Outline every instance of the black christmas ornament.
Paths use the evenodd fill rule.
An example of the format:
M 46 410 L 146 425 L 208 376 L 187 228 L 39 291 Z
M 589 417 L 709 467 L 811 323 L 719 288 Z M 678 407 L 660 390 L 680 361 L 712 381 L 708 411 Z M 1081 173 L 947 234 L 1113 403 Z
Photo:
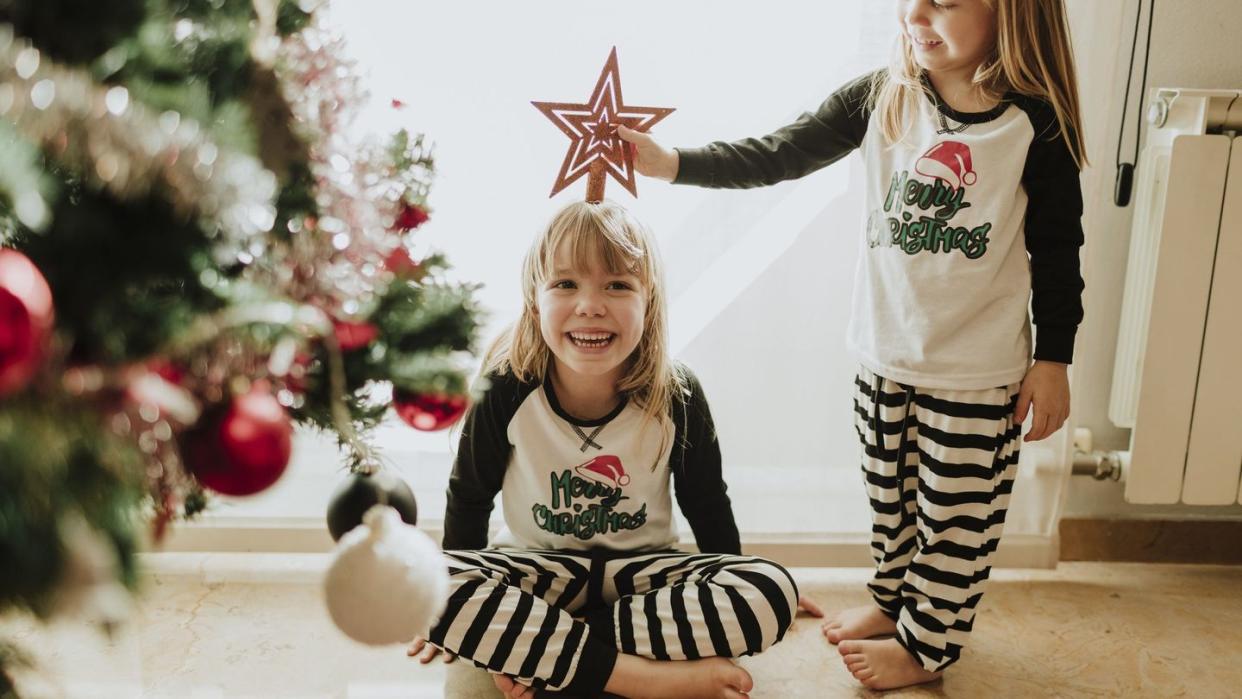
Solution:
M 417 521 L 417 504 L 412 490 L 404 480 L 386 471 L 381 471 L 374 474 L 352 473 L 339 485 L 330 498 L 327 514 L 327 526 L 334 541 L 338 541 L 346 533 L 362 523 L 364 513 L 376 504 L 385 504 L 396 509 L 406 524 L 415 525 Z

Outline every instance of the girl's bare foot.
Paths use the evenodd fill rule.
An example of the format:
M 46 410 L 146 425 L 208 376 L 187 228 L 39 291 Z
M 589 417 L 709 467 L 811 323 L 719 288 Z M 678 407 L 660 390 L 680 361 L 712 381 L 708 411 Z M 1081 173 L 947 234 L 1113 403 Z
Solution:
M 940 677 L 942 673 L 927 671 L 894 639 L 876 641 L 860 640 L 848 640 L 840 642 L 838 649 L 847 668 L 856 679 L 869 689 L 884 690 L 908 686 L 932 681 Z
M 896 634 L 896 623 L 877 606 L 872 604 L 866 606 L 847 609 L 838 612 L 822 624 L 821 628 L 824 635 L 831 643 L 838 644 L 842 641 L 864 639 L 884 635 Z
M 747 672 L 727 659 L 716 657 L 697 660 L 673 661 L 656 661 L 629 655 L 620 655 L 605 688 L 607 692 L 635 699 L 744 699 L 753 687 L 753 680 Z

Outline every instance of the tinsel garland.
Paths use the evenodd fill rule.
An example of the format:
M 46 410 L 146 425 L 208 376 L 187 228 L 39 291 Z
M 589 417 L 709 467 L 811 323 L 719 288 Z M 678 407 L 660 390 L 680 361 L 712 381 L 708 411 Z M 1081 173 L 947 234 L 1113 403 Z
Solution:
M 9 121 L 16 132 L 40 146 L 60 162 L 76 170 L 88 183 L 122 200 L 133 200 L 155 194 L 167 200 L 178 214 L 193 218 L 214 238 L 217 261 L 222 265 L 259 256 L 265 251 L 265 239 L 274 222 L 275 177 L 251 157 L 221 149 L 208 138 L 198 124 L 171 111 L 157 115 L 130 99 L 126 87 L 97 85 L 86 72 L 57 65 L 24 39 L 16 38 L 10 25 L 0 25 L 0 116 Z
M 391 278 L 382 262 L 403 241 L 400 234 L 391 230 L 404 202 L 416 198 L 421 205 L 431 177 L 431 156 L 419 137 L 412 142 L 403 132 L 395 141 L 397 147 L 348 136 L 359 106 L 369 98 L 351 61 L 343 59 L 344 40 L 316 17 L 306 28 L 286 38 L 279 49 L 276 69 L 300 134 L 310 146 L 309 157 L 319 215 L 312 220 L 291 222 L 291 230 L 298 238 L 293 263 L 313 267 L 316 273 L 302 276 L 314 280 L 314 287 L 293 291 L 292 298 L 317 298 L 332 314 L 350 316 L 366 313 Z

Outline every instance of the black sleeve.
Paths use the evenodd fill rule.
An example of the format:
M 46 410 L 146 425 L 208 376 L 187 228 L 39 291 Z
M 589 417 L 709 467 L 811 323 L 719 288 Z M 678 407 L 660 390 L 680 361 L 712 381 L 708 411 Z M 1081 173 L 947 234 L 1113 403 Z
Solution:
M 1027 100 L 1019 103 L 1030 116 L 1035 132 L 1028 154 L 1022 180 L 1028 197 L 1025 221 L 1025 239 L 1031 267 L 1033 320 L 1036 330 L 1034 359 L 1071 364 L 1077 328 L 1083 317 L 1082 295 L 1084 283 L 1080 273 L 1079 250 L 1084 241 L 1082 225 L 1083 201 L 1078 168 L 1051 106 L 1046 103 Z
M 512 448 L 507 435 L 508 425 L 520 404 L 532 387 L 521 383 L 511 376 L 491 376 L 486 377 L 490 384 L 476 404 L 471 406 L 465 417 L 458 450 L 449 480 L 442 547 L 446 550 L 465 550 L 486 548 L 489 519 L 496 494 L 500 491 Z
M 674 183 L 719 188 L 749 188 L 801 177 L 837 161 L 859 147 L 865 134 L 870 113 L 869 98 L 873 73 L 869 73 L 848 83 L 828 97 L 814 113 L 806 112 L 795 122 L 761 138 L 750 138 L 732 142 L 716 142 L 701 148 L 687 149 L 678 148 L 679 166 Z
M 675 397 L 673 407 L 676 430 L 670 461 L 673 471 L 673 482 L 676 499 L 694 534 L 699 550 L 705 553 L 741 554 L 740 537 L 722 473 L 721 454 L 709 408 L 702 388 L 697 379 L 689 370 L 681 368 L 688 381 L 689 395 Z

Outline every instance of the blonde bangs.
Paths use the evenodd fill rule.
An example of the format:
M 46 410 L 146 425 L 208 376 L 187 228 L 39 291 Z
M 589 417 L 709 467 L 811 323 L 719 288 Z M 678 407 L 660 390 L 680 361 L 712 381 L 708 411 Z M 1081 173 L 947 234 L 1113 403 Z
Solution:
M 563 250 L 567 252 L 569 261 L 573 268 L 585 270 L 598 266 L 609 274 L 635 274 L 647 289 L 651 286 L 651 264 L 644 264 L 645 251 L 643 243 L 622 218 L 610 216 L 597 216 L 583 207 L 571 206 L 553 220 L 546 236 L 538 248 L 538 278 L 533 280 L 537 288 L 555 273 L 557 254 Z
M 1085 150 L 1075 67 L 1067 17 L 1063 0 L 982 0 L 995 13 L 998 31 L 996 45 L 992 53 L 976 71 L 973 81 L 978 96 L 987 101 L 1001 101 L 1009 92 L 1049 102 L 1055 112 L 1061 134 L 1080 170 L 1088 164 Z M 887 143 L 894 144 L 904 141 L 909 131 L 910 118 L 927 89 L 921 82 L 922 70 L 915 59 L 913 48 L 904 32 L 899 32 L 888 70 L 878 72 L 871 85 L 870 101 Z

